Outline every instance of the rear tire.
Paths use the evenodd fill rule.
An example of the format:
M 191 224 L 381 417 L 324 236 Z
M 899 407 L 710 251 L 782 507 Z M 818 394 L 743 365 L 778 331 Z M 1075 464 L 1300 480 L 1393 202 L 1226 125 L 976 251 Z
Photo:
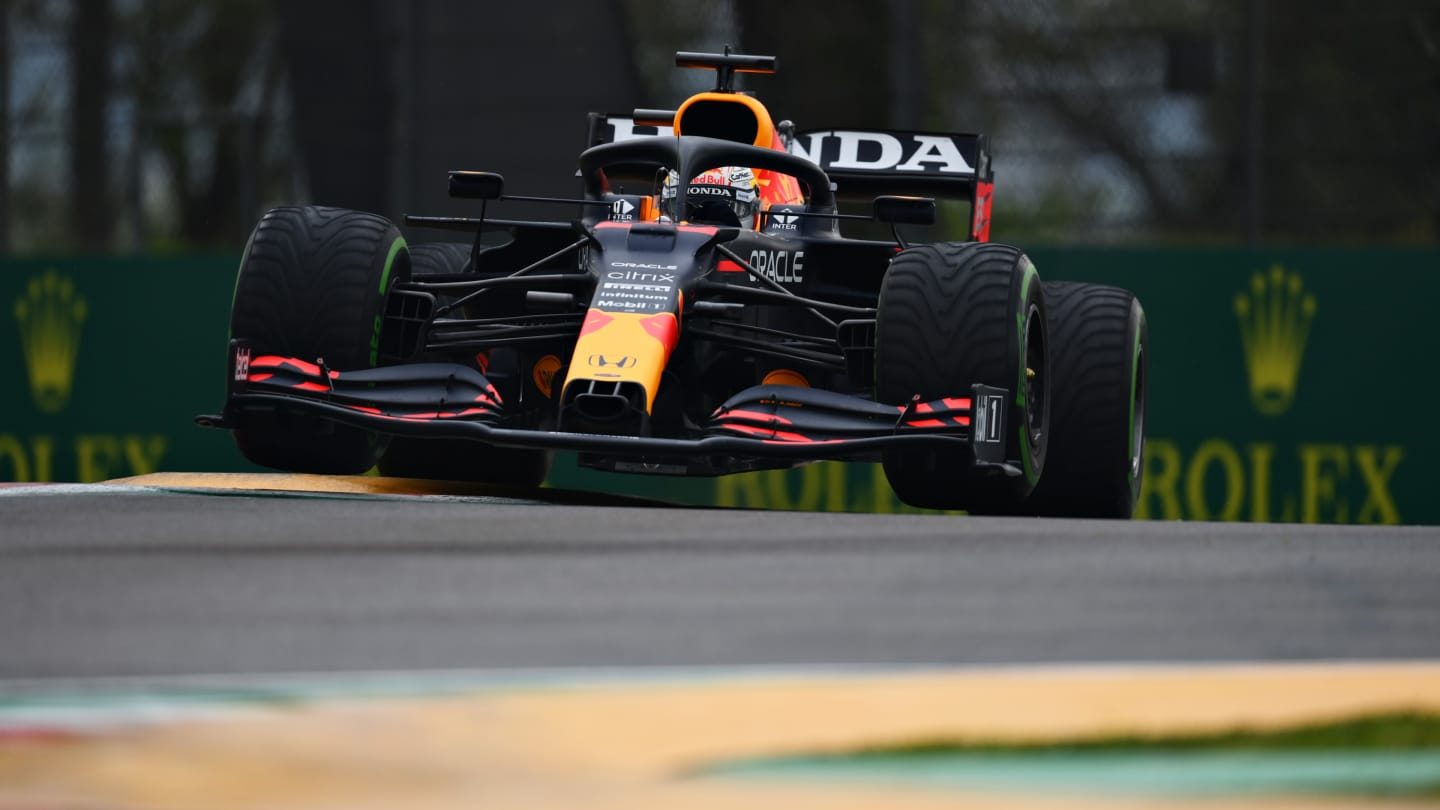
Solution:
M 377 463 L 382 476 L 475 482 L 528 488 L 540 485 L 548 475 L 553 453 L 548 451 L 501 447 L 470 441 L 393 437 Z M 417 277 L 464 272 L 470 260 L 470 245 L 443 242 L 416 245 L 410 248 L 412 274 Z M 417 361 L 448 361 L 454 358 L 438 355 L 422 355 Z
M 1005 513 L 1015 512 L 1040 477 L 1044 467 L 1049 430 L 1048 364 L 1046 357 L 1046 309 L 1042 285 L 1032 263 L 1017 247 L 986 243 L 939 243 L 908 248 L 895 256 L 882 283 L 877 312 L 876 363 L 876 399 L 901 406 L 917 395 L 923 400 L 972 395 L 970 386 L 981 383 L 1010 391 L 1006 456 L 1022 467 L 1023 475 L 1007 476 L 976 468 L 969 449 L 907 449 L 886 451 L 882 458 L 887 479 L 900 500 L 918 507 Z
M 248 342 L 255 356 L 273 354 L 313 361 L 322 357 L 327 366 L 339 370 L 371 369 L 378 361 L 380 333 L 389 289 L 409 278 L 409 260 L 404 239 L 394 225 L 381 216 L 333 207 L 276 208 L 266 213 L 253 231 L 241 261 L 232 305 L 230 337 Z M 373 467 L 383 443 L 376 434 L 321 419 L 282 412 L 242 414 L 233 434 L 242 456 L 257 464 L 286 471 L 329 474 L 358 474 Z
M 1148 353 L 1148 331 L 1144 311 L 1134 293 L 1116 287 L 1066 282 L 1048 282 L 1044 285 L 1050 308 L 1054 389 L 1052 420 L 1053 435 L 1044 475 L 1024 507 L 1028 513 L 1050 516 L 1131 519 L 1142 485 Z
M 443 242 L 433 242 L 413 245 L 409 247 L 412 274 L 417 277 L 427 275 L 458 273 L 464 272 L 470 260 L 471 245 L 465 243 Z

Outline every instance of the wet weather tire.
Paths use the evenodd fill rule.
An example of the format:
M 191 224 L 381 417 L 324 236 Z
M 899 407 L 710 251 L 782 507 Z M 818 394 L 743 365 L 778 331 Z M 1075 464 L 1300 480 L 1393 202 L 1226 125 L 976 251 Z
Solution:
M 254 356 L 273 354 L 311 360 L 322 358 L 328 367 L 341 370 L 372 368 L 378 361 L 380 333 L 388 292 L 394 284 L 409 279 L 409 260 L 405 241 L 393 224 L 381 216 L 342 209 L 319 207 L 288 207 L 269 210 L 255 227 L 241 261 L 230 318 L 231 337 L 248 342 Z M 233 434 L 243 457 L 259 465 L 288 471 L 329 474 L 359 474 L 373 467 L 384 442 L 375 434 L 312 417 L 280 412 L 241 414 Z
M 887 450 L 883 455 L 884 471 L 899 499 L 914 506 L 994 513 L 1015 513 L 1042 473 L 1048 439 L 1048 365 L 1046 355 L 1046 308 L 1042 286 L 1032 263 L 1019 249 L 1007 245 L 980 243 L 938 243 L 908 248 L 895 256 L 882 283 L 877 312 L 876 363 L 876 397 L 879 402 L 901 405 L 918 396 L 923 400 L 972 395 L 970 386 L 979 383 L 1006 389 L 1012 398 L 1007 416 L 1006 457 L 1020 474 L 1004 475 L 993 469 L 977 469 L 969 449 L 939 448 Z
M 417 276 L 456 273 L 464 272 L 469 262 L 471 246 L 465 243 L 443 242 L 417 244 L 409 246 L 410 259 L 412 275 Z
M 1148 332 L 1143 308 L 1133 293 L 1116 287 L 1066 282 L 1047 282 L 1044 286 L 1049 307 L 1052 367 L 1052 439 L 1043 477 L 1025 505 L 1025 511 L 1036 515 L 1128 519 L 1133 515 L 1142 485 L 1148 351 Z
M 377 464 L 382 475 L 395 477 L 476 482 L 519 487 L 534 487 L 542 483 L 548 474 L 553 454 L 547 451 L 497 447 L 472 441 L 394 437 Z M 428 275 L 460 273 L 465 271 L 470 259 L 469 244 L 441 242 L 414 245 L 409 248 L 412 274 L 418 278 Z M 451 361 L 447 355 L 418 357 L 422 361 Z

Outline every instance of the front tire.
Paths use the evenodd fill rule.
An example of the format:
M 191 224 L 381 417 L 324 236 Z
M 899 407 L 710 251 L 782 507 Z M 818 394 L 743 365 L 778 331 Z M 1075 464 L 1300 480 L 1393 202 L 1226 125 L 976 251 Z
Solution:
M 1045 462 L 1049 430 L 1048 364 L 1046 352 L 1046 307 L 1043 289 L 1032 262 L 1017 247 L 985 243 L 937 243 L 908 248 L 895 256 L 882 284 L 877 310 L 876 401 L 902 405 L 918 395 L 922 401 L 954 396 L 970 396 L 972 385 L 979 383 L 1008 390 L 1011 398 L 1007 421 L 1006 458 L 1015 460 L 1021 475 L 1003 475 L 992 469 L 977 469 L 969 449 L 887 450 L 882 457 L 887 479 L 900 500 L 918 507 L 1013 514 L 1040 478 Z
M 1044 475 L 1025 505 L 1028 513 L 1047 516 L 1130 519 L 1137 504 L 1142 483 L 1148 353 L 1148 330 L 1142 306 L 1133 293 L 1116 287 L 1066 282 L 1047 282 L 1044 286 L 1049 303 L 1054 363 L 1053 437 Z
M 288 207 L 269 210 L 255 227 L 242 257 L 232 305 L 230 337 L 246 341 L 254 355 L 280 355 L 313 361 L 322 357 L 327 366 L 341 371 L 371 368 L 378 363 L 381 327 L 390 288 L 409 277 L 409 259 L 404 238 L 389 220 L 372 214 L 327 207 Z M 279 411 L 241 414 L 233 435 L 242 456 L 257 464 L 286 471 L 328 474 L 360 474 L 373 467 L 384 442 L 375 434 L 316 418 Z
M 391 477 L 462 481 L 530 488 L 540 485 L 548 475 L 553 455 L 550 451 L 498 447 L 478 442 L 406 437 L 394 437 L 378 461 L 379 473 Z M 467 244 L 439 242 L 414 245 L 410 250 L 412 271 L 415 277 L 465 272 L 470 260 L 470 248 Z M 423 361 L 446 361 L 451 358 L 441 355 L 419 357 Z M 511 350 L 507 359 L 513 366 L 514 358 Z

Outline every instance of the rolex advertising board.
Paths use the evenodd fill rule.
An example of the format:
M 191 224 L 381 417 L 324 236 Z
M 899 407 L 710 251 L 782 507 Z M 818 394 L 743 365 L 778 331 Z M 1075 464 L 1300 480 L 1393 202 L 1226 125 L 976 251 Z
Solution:
M 1427 462 L 1440 447 L 1422 417 L 1437 390 L 1430 377 L 1414 374 L 1414 363 L 1437 345 L 1427 314 L 1427 291 L 1436 286 L 1437 255 L 1430 251 L 1106 251 L 1036 252 L 1037 262 L 1053 274 L 1125 286 L 1135 290 L 1146 307 L 1151 336 L 1150 403 L 1143 497 L 1137 516 L 1157 519 L 1287 521 L 1335 523 L 1436 523 L 1440 515 L 1429 493 L 1436 476 Z
M 195 428 L 191 420 L 199 412 L 217 410 L 223 396 L 223 354 L 236 258 L 222 257 L 7 260 L 0 267 L 0 401 L 0 481 L 96 481 L 166 470 L 255 470 L 236 453 L 228 435 Z
M 1428 464 L 1438 443 L 1424 416 L 1437 388 L 1420 364 L 1438 346 L 1428 314 L 1440 253 L 1420 250 L 1067 249 L 1030 250 L 1043 276 L 1121 285 L 1137 292 L 1146 309 L 1150 331 L 1148 437 L 1140 517 L 1155 519 L 1292 521 L 1336 523 L 1438 523 L 1440 508 L 1428 495 L 1437 477 Z M 193 427 L 193 415 L 218 410 L 223 392 L 223 350 L 236 257 L 7 260 L 0 267 L 0 481 L 93 481 L 157 471 L 250 471 L 225 433 Z M 725 506 L 863 512 L 916 512 L 894 500 L 878 465 L 816 464 L 785 472 L 756 473 L 713 479 L 679 479 L 581 471 L 562 456 L 549 484 Z

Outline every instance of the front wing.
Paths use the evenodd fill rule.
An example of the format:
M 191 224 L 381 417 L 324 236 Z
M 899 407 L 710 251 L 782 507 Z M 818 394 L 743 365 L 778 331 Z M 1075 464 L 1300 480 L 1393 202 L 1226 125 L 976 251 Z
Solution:
M 968 395 L 892 406 L 829 391 L 794 386 L 760 385 L 738 393 L 717 409 L 696 435 L 683 438 L 624 435 L 506 426 L 506 407 L 494 386 L 476 368 L 450 363 L 424 363 L 355 371 L 332 370 L 319 363 L 274 355 L 252 356 L 242 343 L 232 349 L 229 397 L 223 415 L 196 417 L 200 425 L 224 428 L 243 427 L 247 414 L 280 411 L 306 415 L 390 435 L 477 441 L 497 446 L 579 451 L 589 465 L 620 471 L 684 475 L 710 475 L 785 466 L 809 460 L 867 460 L 882 450 L 904 448 L 971 448 L 977 466 L 1001 475 L 1019 475 L 1021 470 L 1004 458 L 1008 391 L 976 384 Z

